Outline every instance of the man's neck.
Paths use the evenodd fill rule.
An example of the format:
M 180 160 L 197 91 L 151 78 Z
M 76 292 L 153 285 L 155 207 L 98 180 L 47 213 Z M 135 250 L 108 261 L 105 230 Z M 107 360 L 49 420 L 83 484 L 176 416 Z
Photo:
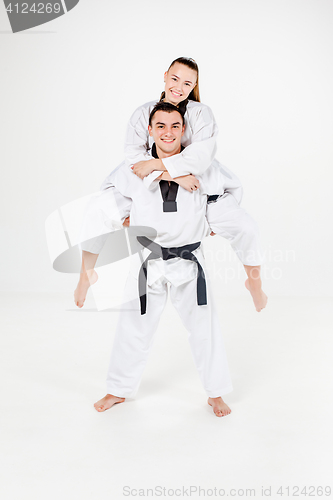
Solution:
M 181 151 L 181 145 L 178 147 L 173 151 L 169 153 L 167 153 L 163 152 L 155 143 L 156 148 L 156 152 L 159 159 L 167 158 L 176 154 L 179 154 Z

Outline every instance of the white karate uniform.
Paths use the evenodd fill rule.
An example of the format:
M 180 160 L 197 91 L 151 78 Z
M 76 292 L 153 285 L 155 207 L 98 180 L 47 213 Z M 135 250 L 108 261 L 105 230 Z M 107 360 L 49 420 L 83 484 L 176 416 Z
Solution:
M 243 192 L 239 179 L 226 166 L 222 165 L 214 158 L 216 150 L 216 138 L 218 130 L 212 111 L 209 107 L 201 103 L 190 100 L 187 105 L 184 119 L 185 123 L 185 131 L 181 144 L 186 148 L 180 153 L 162 160 L 170 175 L 174 178 L 182 175 L 192 174 L 198 176 L 204 173 L 210 165 L 219 169 L 223 185 L 223 196 L 215 203 L 209 204 L 207 208 L 207 217 L 214 225 L 210 227 L 215 233 L 227 239 L 243 264 L 252 266 L 261 265 L 263 261 L 263 253 L 260 246 L 258 226 L 251 216 L 240 206 Z M 149 115 L 157 101 L 151 101 L 139 107 L 133 114 L 128 124 L 125 145 L 125 161 L 114 170 L 128 169 L 137 162 L 152 159 L 150 152 L 153 141 L 148 132 Z M 144 178 L 143 182 L 147 189 L 154 189 L 156 178 L 160 176 L 161 171 L 155 171 Z M 113 171 L 102 183 L 101 190 L 106 189 L 112 185 Z
M 206 274 L 207 305 L 197 305 L 197 263 L 176 257 L 169 260 L 156 259 L 148 261 L 147 292 L 147 309 L 145 314 L 141 315 L 138 287 L 138 277 L 142 262 L 150 253 L 149 249 L 143 248 L 141 252 L 132 255 L 131 269 L 125 287 L 124 302 L 126 306 L 120 313 L 107 376 L 107 392 L 120 397 L 134 397 L 138 389 L 160 317 L 165 305 L 169 286 L 171 301 L 177 310 L 188 333 L 193 358 L 206 393 L 211 397 L 218 397 L 232 391 L 232 386 L 221 332 Z M 207 195 L 214 194 L 222 195 L 224 191 L 223 180 L 217 167 L 212 166 L 199 177 L 200 187 L 196 192 L 189 192 L 179 186 L 176 200 L 177 212 L 163 212 L 163 201 L 158 182 L 148 191 L 140 179 L 129 169 L 118 168 L 110 178 L 111 187 L 100 195 L 106 199 L 111 192 L 118 206 L 118 214 L 113 205 L 111 216 L 109 210 L 110 222 L 102 222 L 111 229 L 116 229 L 128 215 L 132 226 L 145 226 L 156 230 L 155 243 L 166 248 L 183 246 L 201 241 L 209 234 L 210 230 L 206 217 Z M 204 270 L 204 258 L 200 247 L 193 252 Z M 128 297 L 132 298 L 129 304 Z

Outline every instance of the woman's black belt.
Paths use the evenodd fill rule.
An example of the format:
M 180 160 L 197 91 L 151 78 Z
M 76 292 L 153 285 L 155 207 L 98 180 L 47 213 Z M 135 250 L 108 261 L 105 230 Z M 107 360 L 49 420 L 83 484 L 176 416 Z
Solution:
M 147 302 L 147 269 L 148 261 L 151 260 L 161 258 L 164 260 L 172 259 L 177 257 L 195 262 L 198 268 L 197 283 L 197 303 L 199 306 L 203 305 L 207 305 L 207 298 L 205 274 L 202 267 L 197 259 L 192 252 L 200 246 L 201 242 L 191 244 L 179 247 L 166 248 L 161 246 L 144 236 L 137 236 L 137 239 L 140 244 L 151 251 L 147 258 L 143 263 L 140 269 L 138 282 L 141 311 L 141 315 L 146 314 Z

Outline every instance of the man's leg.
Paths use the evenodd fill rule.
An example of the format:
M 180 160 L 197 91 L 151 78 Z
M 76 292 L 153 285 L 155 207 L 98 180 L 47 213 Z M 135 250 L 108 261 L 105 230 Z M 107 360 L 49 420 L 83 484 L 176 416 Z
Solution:
M 171 285 L 170 292 L 171 301 L 178 312 L 187 331 L 191 349 L 195 364 L 204 388 L 209 398 L 208 403 L 213 406 L 214 411 L 217 416 L 223 416 L 231 412 L 230 408 L 223 401 L 222 396 L 233 390 L 221 331 L 217 315 L 209 289 L 207 282 L 207 305 L 197 306 L 197 281 L 195 279 L 176 287 Z
M 124 303 L 119 316 L 116 332 L 107 375 L 107 395 L 94 405 L 97 411 L 103 411 L 109 408 L 115 403 L 124 401 L 126 397 L 134 397 L 138 390 L 143 372 L 147 362 L 149 353 L 153 344 L 153 337 L 156 330 L 167 299 L 167 286 L 165 282 L 148 287 L 147 299 L 147 313 L 141 316 L 139 297 L 129 302 L 125 302 L 127 296 L 133 297 L 133 290 L 138 294 L 138 281 L 130 273 L 125 286 Z

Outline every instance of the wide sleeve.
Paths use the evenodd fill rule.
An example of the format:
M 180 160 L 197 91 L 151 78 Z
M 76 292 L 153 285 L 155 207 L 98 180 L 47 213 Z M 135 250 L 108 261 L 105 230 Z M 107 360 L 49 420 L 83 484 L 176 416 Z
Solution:
M 148 151 L 149 149 L 149 136 L 148 129 L 150 109 L 154 103 L 150 105 L 148 104 L 137 108 L 130 118 L 127 128 L 125 142 L 125 164 L 128 168 L 141 161 L 150 160 L 151 157 Z
M 213 161 L 216 151 L 216 138 L 218 131 L 214 116 L 210 108 L 204 105 L 199 105 L 187 110 L 189 122 L 185 125 L 189 127 L 191 143 L 179 154 L 162 160 L 165 167 L 168 171 L 171 177 L 176 177 L 190 174 L 197 175 L 203 174 Z

